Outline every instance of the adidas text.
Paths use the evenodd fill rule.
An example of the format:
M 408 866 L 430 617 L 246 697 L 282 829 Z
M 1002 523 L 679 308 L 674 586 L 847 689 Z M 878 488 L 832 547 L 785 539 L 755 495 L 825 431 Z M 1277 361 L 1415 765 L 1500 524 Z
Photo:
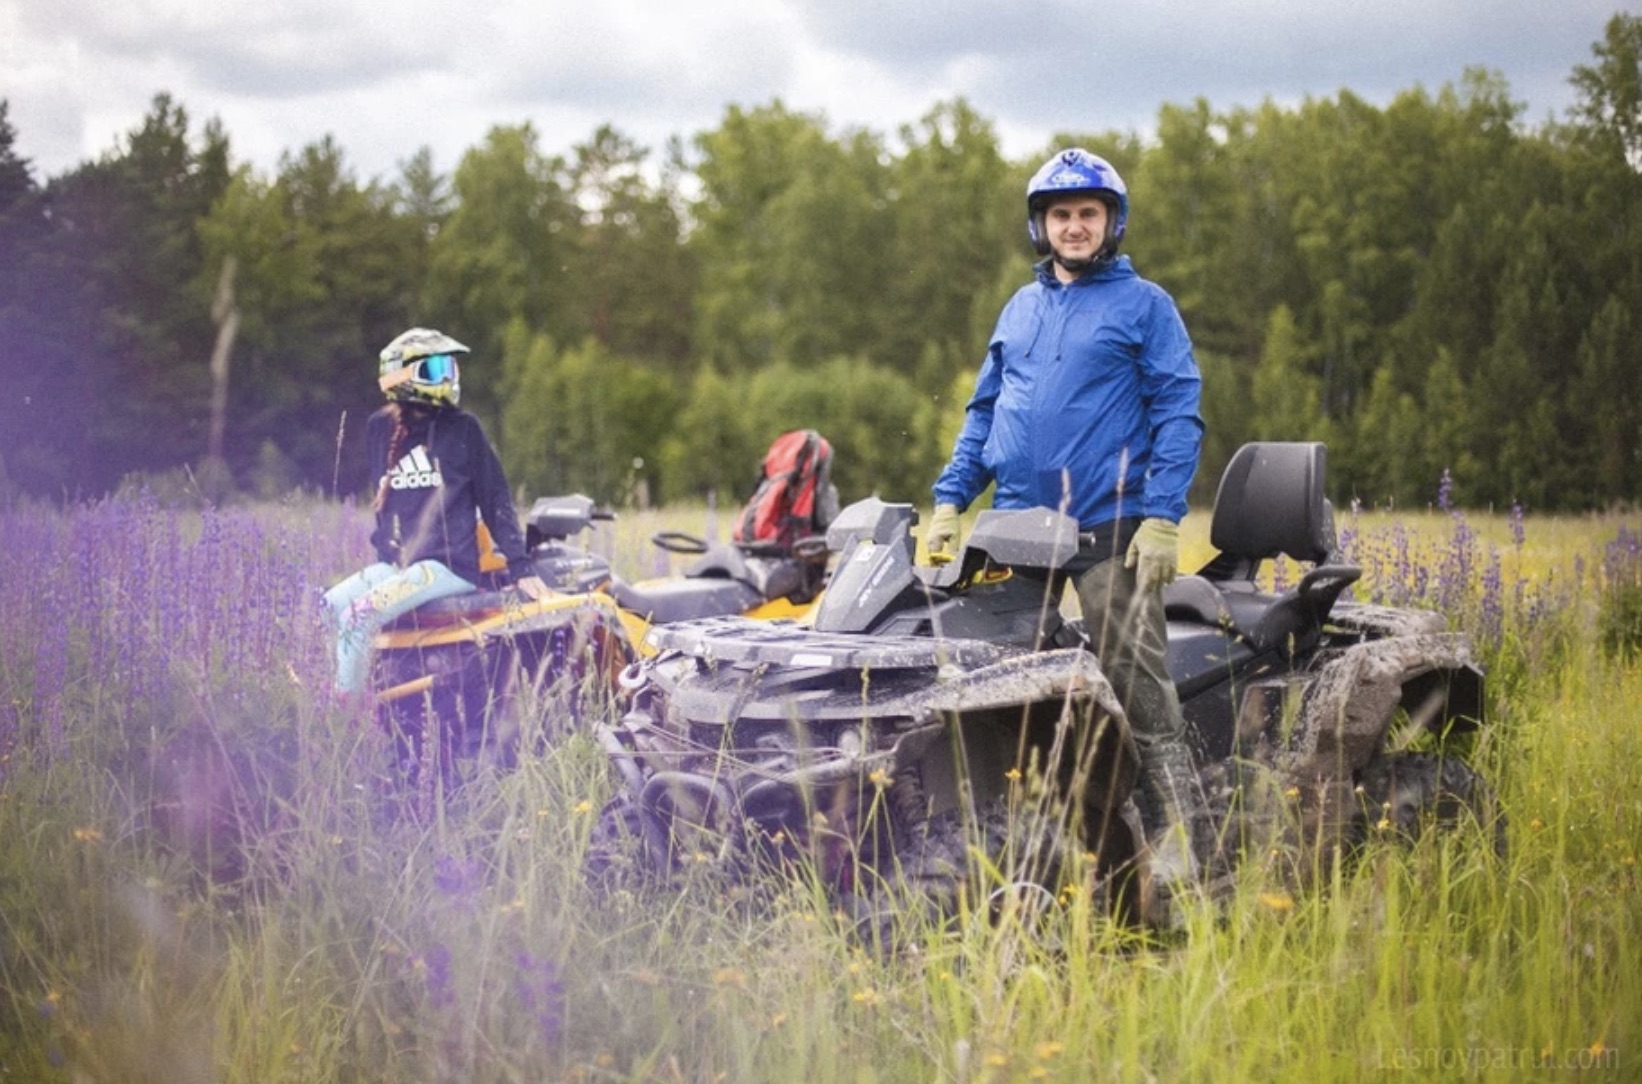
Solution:
M 397 490 L 419 488 L 442 487 L 442 476 L 436 471 L 426 471 L 413 473 L 402 473 L 396 472 L 390 475 L 390 487 Z

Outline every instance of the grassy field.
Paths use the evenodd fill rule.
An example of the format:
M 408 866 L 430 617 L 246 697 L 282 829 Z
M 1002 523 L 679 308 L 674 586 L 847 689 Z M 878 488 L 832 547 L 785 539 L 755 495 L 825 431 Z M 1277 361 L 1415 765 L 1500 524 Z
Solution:
M 365 520 L 356 510 L 310 503 L 182 514 L 134 499 L 63 511 L 14 509 L 0 518 L 0 961 L 0 1080 L 85 1082 L 476 1081 L 1268 1081 L 1642 1079 L 1642 825 L 1641 630 L 1630 636 L 1642 583 L 1636 516 L 1530 520 L 1449 513 L 1339 516 L 1348 555 L 1366 567 L 1361 596 L 1440 608 L 1476 638 L 1491 673 L 1491 724 L 1477 752 L 1511 819 L 1506 859 L 1468 832 L 1381 848 L 1304 892 L 1248 869 L 1231 901 L 1192 908 L 1182 934 L 1160 937 L 1114 926 L 1076 896 L 1042 928 L 973 921 L 953 935 L 924 930 L 913 951 L 887 958 L 862 952 L 820 894 L 801 879 L 730 886 L 704 875 L 675 888 L 593 892 L 580 872 L 590 827 L 612 786 L 603 758 L 583 734 L 402 816 L 384 797 L 385 739 L 323 696 L 329 655 L 315 609 L 321 589 L 365 559 Z M 698 508 L 625 515 L 595 540 L 632 577 L 664 571 L 644 540 L 660 525 L 726 534 L 729 526 Z M 1206 514 L 1186 521 L 1186 565 L 1207 557 Z

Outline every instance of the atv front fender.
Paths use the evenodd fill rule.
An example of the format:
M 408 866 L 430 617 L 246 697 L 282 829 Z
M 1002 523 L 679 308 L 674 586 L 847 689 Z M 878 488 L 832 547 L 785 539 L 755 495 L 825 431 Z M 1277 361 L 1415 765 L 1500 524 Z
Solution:
M 1261 756 L 1300 789 L 1306 832 L 1317 838 L 1329 838 L 1343 830 L 1354 812 L 1353 789 L 1358 771 L 1384 751 L 1399 709 L 1406 712 L 1410 728 L 1440 733 L 1450 724 L 1466 727 L 1480 725 L 1482 713 L 1482 674 L 1472 657 L 1470 641 L 1461 634 L 1427 633 L 1361 642 L 1327 655 L 1308 680 L 1297 711 L 1281 706 L 1281 689 L 1248 690 L 1241 724 L 1251 726 L 1250 714 L 1265 714 L 1267 724 Z
M 1306 695 L 1298 727 L 1278 754 L 1277 767 L 1301 779 L 1348 775 L 1358 770 L 1381 750 L 1398 708 L 1406 708 L 1414 725 L 1435 731 L 1455 715 L 1460 702 L 1480 715 L 1480 673 L 1472 659 L 1469 641 L 1459 634 L 1428 634 L 1369 641 L 1350 646 L 1324 661 Z M 1428 689 L 1411 703 L 1408 690 Z
M 1107 814 L 1127 800 L 1138 776 L 1138 753 L 1133 734 L 1113 688 L 1094 655 L 1080 647 L 1017 655 L 976 670 L 947 675 L 914 699 L 915 730 L 897 743 L 894 772 L 916 771 L 932 812 L 951 807 L 963 797 L 979 802 L 1006 789 L 1020 774 L 1034 769 L 1052 776 L 1064 793 L 1076 794 L 1085 808 Z

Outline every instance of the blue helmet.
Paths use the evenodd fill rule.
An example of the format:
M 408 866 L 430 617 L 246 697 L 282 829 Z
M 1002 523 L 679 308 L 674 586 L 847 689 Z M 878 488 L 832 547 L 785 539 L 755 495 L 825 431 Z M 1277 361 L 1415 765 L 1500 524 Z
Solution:
M 1039 256 L 1049 256 L 1050 249 L 1044 224 L 1044 216 L 1049 200 L 1060 195 L 1086 193 L 1101 199 L 1110 206 L 1106 238 L 1101 250 L 1101 259 L 1109 258 L 1116 253 L 1124 233 L 1128 210 L 1127 188 L 1118 172 L 1105 159 L 1081 148 L 1070 148 L 1057 153 L 1042 165 L 1029 181 L 1027 188 L 1028 234 Z

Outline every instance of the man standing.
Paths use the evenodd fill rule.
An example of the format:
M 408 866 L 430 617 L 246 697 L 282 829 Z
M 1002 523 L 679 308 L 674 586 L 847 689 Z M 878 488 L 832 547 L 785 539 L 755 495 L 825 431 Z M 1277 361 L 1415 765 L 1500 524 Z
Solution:
M 1076 587 L 1091 643 L 1126 710 L 1141 754 L 1139 803 L 1158 879 L 1174 895 L 1198 879 L 1212 840 L 1174 686 L 1165 667 L 1166 629 L 1161 590 L 1178 572 L 1178 524 L 1187 511 L 1186 495 L 1199 459 L 1203 425 L 1199 413 L 1200 377 L 1179 310 L 1164 289 L 1138 276 L 1128 257 L 1118 254 L 1129 210 L 1125 184 L 1108 161 L 1075 147 L 1056 154 L 1032 177 L 1027 190 L 1028 234 L 1041 257 L 1034 280 L 1016 293 L 999 316 L 951 459 L 934 484 L 935 511 L 924 540 L 931 556 L 952 551 L 958 542 L 960 513 L 991 483 L 995 483 L 994 508 L 1062 508 L 1097 538 L 1097 562 L 1077 576 Z

